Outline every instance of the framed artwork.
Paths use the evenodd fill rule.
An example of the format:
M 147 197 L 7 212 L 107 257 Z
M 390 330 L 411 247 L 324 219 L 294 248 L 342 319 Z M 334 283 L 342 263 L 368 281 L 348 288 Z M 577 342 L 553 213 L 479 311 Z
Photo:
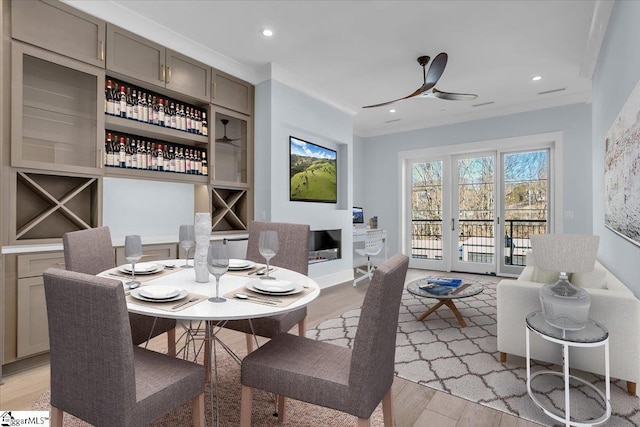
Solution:
M 639 83 L 619 113 L 605 137 L 605 160 L 604 167 L 605 189 L 605 226 L 640 247 L 640 83 Z

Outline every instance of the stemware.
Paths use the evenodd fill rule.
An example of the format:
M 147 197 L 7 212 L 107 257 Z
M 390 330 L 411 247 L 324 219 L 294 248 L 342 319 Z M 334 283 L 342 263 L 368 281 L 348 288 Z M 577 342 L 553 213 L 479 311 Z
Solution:
M 142 258 L 143 252 L 141 238 L 139 235 L 129 235 L 125 237 L 125 259 L 131 264 L 132 276 L 132 280 L 126 283 L 130 289 L 140 286 L 140 282 L 135 280 L 135 264 Z
M 186 254 L 185 264 L 181 267 L 186 268 L 192 268 L 194 267 L 188 264 L 189 252 L 191 248 L 195 245 L 195 233 L 193 225 L 180 225 L 179 236 L 180 246 L 185 250 Z
M 220 277 L 227 272 L 229 265 L 229 258 L 226 245 L 219 243 L 211 243 L 208 249 L 207 260 L 207 265 L 209 272 L 216 278 L 216 296 L 208 299 L 211 302 L 217 303 L 226 302 L 225 298 L 219 296 L 219 285 Z
M 275 278 L 270 277 L 269 272 L 269 260 L 277 254 L 278 250 L 278 236 L 277 231 L 272 230 L 260 231 L 259 244 L 259 252 L 266 260 L 266 274 L 260 278 L 267 280 L 275 280 Z

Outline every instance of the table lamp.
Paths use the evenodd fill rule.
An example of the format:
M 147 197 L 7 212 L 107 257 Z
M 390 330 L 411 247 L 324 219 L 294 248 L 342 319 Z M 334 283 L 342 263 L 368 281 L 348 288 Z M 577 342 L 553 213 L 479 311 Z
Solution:
M 590 235 L 548 234 L 539 234 L 530 236 L 536 266 L 545 270 L 560 272 L 558 281 L 552 284 L 547 284 L 542 287 L 539 294 L 544 318 L 550 325 L 567 330 L 580 330 L 587 324 L 591 301 L 589 293 L 583 289 L 570 283 L 567 274 L 571 273 L 592 271 L 594 267 L 599 243 L 599 237 Z

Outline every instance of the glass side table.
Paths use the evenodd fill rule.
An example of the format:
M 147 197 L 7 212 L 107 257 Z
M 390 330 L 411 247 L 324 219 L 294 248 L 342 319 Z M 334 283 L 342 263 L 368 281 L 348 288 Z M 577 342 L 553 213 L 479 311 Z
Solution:
M 550 325 L 545 321 L 541 311 L 529 313 L 526 319 L 526 337 L 527 391 L 534 403 L 553 419 L 560 422 L 564 422 L 566 426 L 591 426 L 605 422 L 611 416 L 610 387 L 609 356 L 609 334 L 605 327 L 591 319 L 583 329 L 576 331 L 563 330 Z M 597 347 L 604 346 L 605 358 L 605 393 L 590 383 L 581 378 L 569 374 L 569 347 Z M 571 378 L 591 388 L 601 397 L 605 405 L 605 413 L 599 418 L 581 421 L 571 419 L 569 378 Z M 563 357 L 563 373 L 550 370 L 544 370 L 531 374 L 530 361 L 530 331 L 545 340 L 562 345 Z M 534 395 L 531 389 L 531 383 L 535 377 L 544 375 L 553 375 L 563 377 L 564 381 L 564 391 L 565 409 L 564 414 L 558 413 L 547 407 Z

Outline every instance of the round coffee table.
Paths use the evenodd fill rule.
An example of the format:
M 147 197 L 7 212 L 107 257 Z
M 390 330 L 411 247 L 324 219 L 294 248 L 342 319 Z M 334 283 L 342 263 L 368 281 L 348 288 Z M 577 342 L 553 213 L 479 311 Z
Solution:
M 455 300 L 474 296 L 483 292 L 482 284 L 466 282 L 459 286 L 452 292 L 444 295 L 435 295 L 419 287 L 426 284 L 430 278 L 422 278 L 410 282 L 407 286 L 408 292 L 416 296 L 435 299 L 439 302 L 416 319 L 420 322 L 443 305 L 449 308 L 455 315 L 461 327 L 466 327 L 467 325 L 458 309 L 455 305 Z

